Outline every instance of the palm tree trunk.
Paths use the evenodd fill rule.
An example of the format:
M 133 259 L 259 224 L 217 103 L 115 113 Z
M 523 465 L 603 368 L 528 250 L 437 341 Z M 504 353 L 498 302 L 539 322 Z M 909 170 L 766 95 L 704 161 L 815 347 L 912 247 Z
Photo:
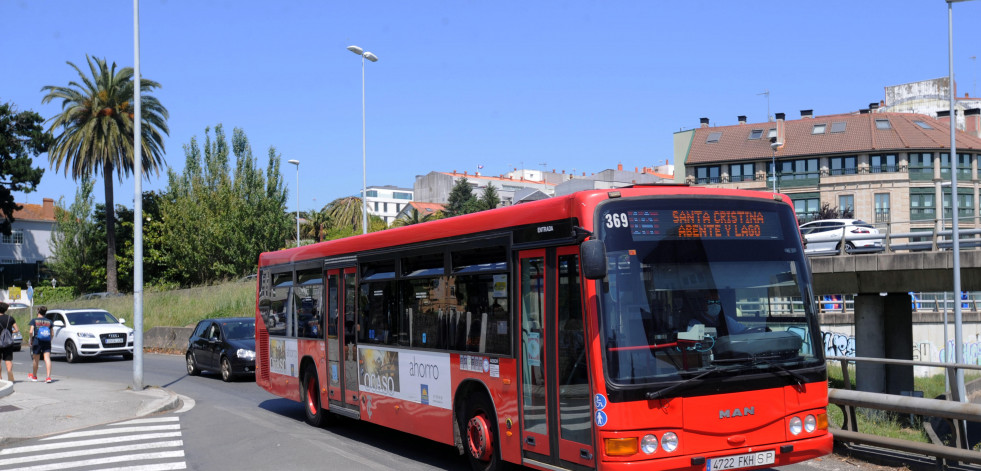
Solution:
M 106 291 L 113 294 L 118 293 L 118 280 L 117 265 L 115 257 L 116 248 L 114 214 L 113 181 L 112 182 L 113 171 L 113 167 L 111 163 L 107 162 L 103 170 L 105 186 L 106 221 L 107 253 L 106 266 L 107 286 Z

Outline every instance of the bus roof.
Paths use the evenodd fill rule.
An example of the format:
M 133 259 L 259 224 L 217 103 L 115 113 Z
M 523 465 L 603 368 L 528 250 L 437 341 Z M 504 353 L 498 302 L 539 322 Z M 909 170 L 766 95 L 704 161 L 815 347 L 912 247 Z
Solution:
M 620 188 L 582 191 L 562 196 L 417 224 L 298 247 L 260 254 L 258 266 L 267 266 L 314 259 L 329 256 L 336 256 L 389 247 L 490 231 L 524 225 L 567 219 L 589 213 L 602 201 L 614 197 L 709 195 L 774 199 L 773 193 L 760 191 L 698 187 L 683 185 L 638 185 Z M 778 199 L 791 206 L 791 200 L 786 195 L 778 194 Z M 592 224 L 581 219 L 584 229 L 592 230 Z

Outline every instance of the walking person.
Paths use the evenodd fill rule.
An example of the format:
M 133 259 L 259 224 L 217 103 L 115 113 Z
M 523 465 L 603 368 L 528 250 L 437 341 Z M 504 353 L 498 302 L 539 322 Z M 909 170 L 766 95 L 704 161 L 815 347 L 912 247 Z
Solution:
M 19 332 L 15 319 L 6 313 L 9 307 L 7 303 L 0 302 L 0 332 L 5 331 L 10 332 L 11 338 L 13 333 Z M 0 360 L 4 361 L 6 367 L 8 379 L 12 383 L 14 382 L 13 369 L 13 355 L 16 345 L 12 344 L 6 347 L 0 347 Z
M 45 317 L 47 309 L 45 306 L 39 306 L 37 312 L 37 316 L 29 322 L 30 328 L 31 348 L 33 359 L 33 365 L 32 374 L 28 374 L 31 381 L 38 381 L 37 374 L 40 358 L 43 356 L 46 369 L 46 383 L 51 383 L 51 362 L 50 358 L 52 331 L 53 324 L 51 320 Z

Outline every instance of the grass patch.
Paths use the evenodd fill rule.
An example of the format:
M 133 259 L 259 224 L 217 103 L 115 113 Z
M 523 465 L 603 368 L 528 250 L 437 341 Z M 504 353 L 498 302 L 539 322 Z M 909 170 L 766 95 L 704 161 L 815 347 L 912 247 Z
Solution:
M 874 409 L 858 408 L 855 413 L 859 432 L 880 436 L 920 442 L 930 443 L 929 438 L 921 425 L 922 417 L 914 415 L 911 421 L 909 414 L 891 413 Z M 914 376 L 914 390 L 923 392 L 925 398 L 935 398 L 943 394 L 945 390 L 944 374 L 940 373 L 929 377 Z M 844 381 L 840 365 L 837 361 L 828 363 L 828 380 L 829 388 L 844 388 Z M 844 415 L 841 408 L 835 405 L 829 405 L 828 410 L 829 423 L 840 428 L 844 422 Z M 848 369 L 852 389 L 855 388 L 856 369 L 853 363 Z M 964 381 L 968 381 L 981 377 L 981 374 L 967 374 Z
M 143 292 L 143 331 L 159 326 L 181 327 L 185 326 L 192 327 L 200 320 L 207 318 L 242 316 L 254 316 L 255 308 L 255 280 L 247 282 L 233 281 L 215 285 L 180 290 Z M 130 327 L 134 327 L 134 299 L 132 295 L 81 301 L 57 302 L 46 305 L 50 309 L 69 309 L 92 308 L 105 309 L 118 318 L 123 318 Z M 14 313 L 15 320 L 26 336 L 28 321 L 34 315 L 23 310 L 23 313 Z

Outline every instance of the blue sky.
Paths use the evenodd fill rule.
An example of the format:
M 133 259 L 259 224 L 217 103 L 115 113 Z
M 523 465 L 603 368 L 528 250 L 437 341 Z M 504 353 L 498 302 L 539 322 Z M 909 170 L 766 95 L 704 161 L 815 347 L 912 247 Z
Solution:
M 282 171 L 290 192 L 289 210 L 296 208 L 296 173 L 288 159 L 300 160 L 300 209 L 319 208 L 337 197 L 359 194 L 361 184 L 361 60 L 344 48 L 355 43 L 380 57 L 366 68 L 366 92 L 368 185 L 412 186 L 415 176 L 433 171 L 477 171 L 496 176 L 516 167 L 594 173 L 621 163 L 627 168 L 658 165 L 672 158 L 672 134 L 709 117 L 713 125 L 734 125 L 739 114 L 754 122 L 766 121 L 767 99 L 759 93 L 770 90 L 770 110 L 797 119 L 800 109 L 813 109 L 816 115 L 856 111 L 882 99 L 885 86 L 947 76 L 947 8 L 944 0 L 782 1 L 733 2 L 725 1 L 359 1 L 141 0 L 141 67 L 143 76 L 164 85 L 154 93 L 170 111 L 170 134 L 165 143 L 167 164 L 179 172 L 185 161 L 183 146 L 217 124 L 244 129 L 263 168 L 270 145 L 282 155 Z M 78 77 L 65 61 L 83 65 L 87 53 L 127 67 L 133 65 L 133 3 L 129 0 L 0 0 L 4 29 L 0 42 L 5 58 L 0 74 L 0 99 L 50 118 L 61 109 L 58 103 L 41 105 L 43 85 L 64 85 Z M 981 1 L 954 4 L 954 60 L 959 91 L 976 95 L 978 66 L 972 56 L 981 55 Z M 37 192 L 16 196 L 19 202 L 39 203 L 44 196 L 71 201 L 77 183 L 48 168 Z M 116 203 L 132 207 L 134 181 L 116 181 Z M 167 178 L 163 174 L 143 183 L 144 190 L 164 190 Z M 37 165 L 49 168 L 44 154 Z

